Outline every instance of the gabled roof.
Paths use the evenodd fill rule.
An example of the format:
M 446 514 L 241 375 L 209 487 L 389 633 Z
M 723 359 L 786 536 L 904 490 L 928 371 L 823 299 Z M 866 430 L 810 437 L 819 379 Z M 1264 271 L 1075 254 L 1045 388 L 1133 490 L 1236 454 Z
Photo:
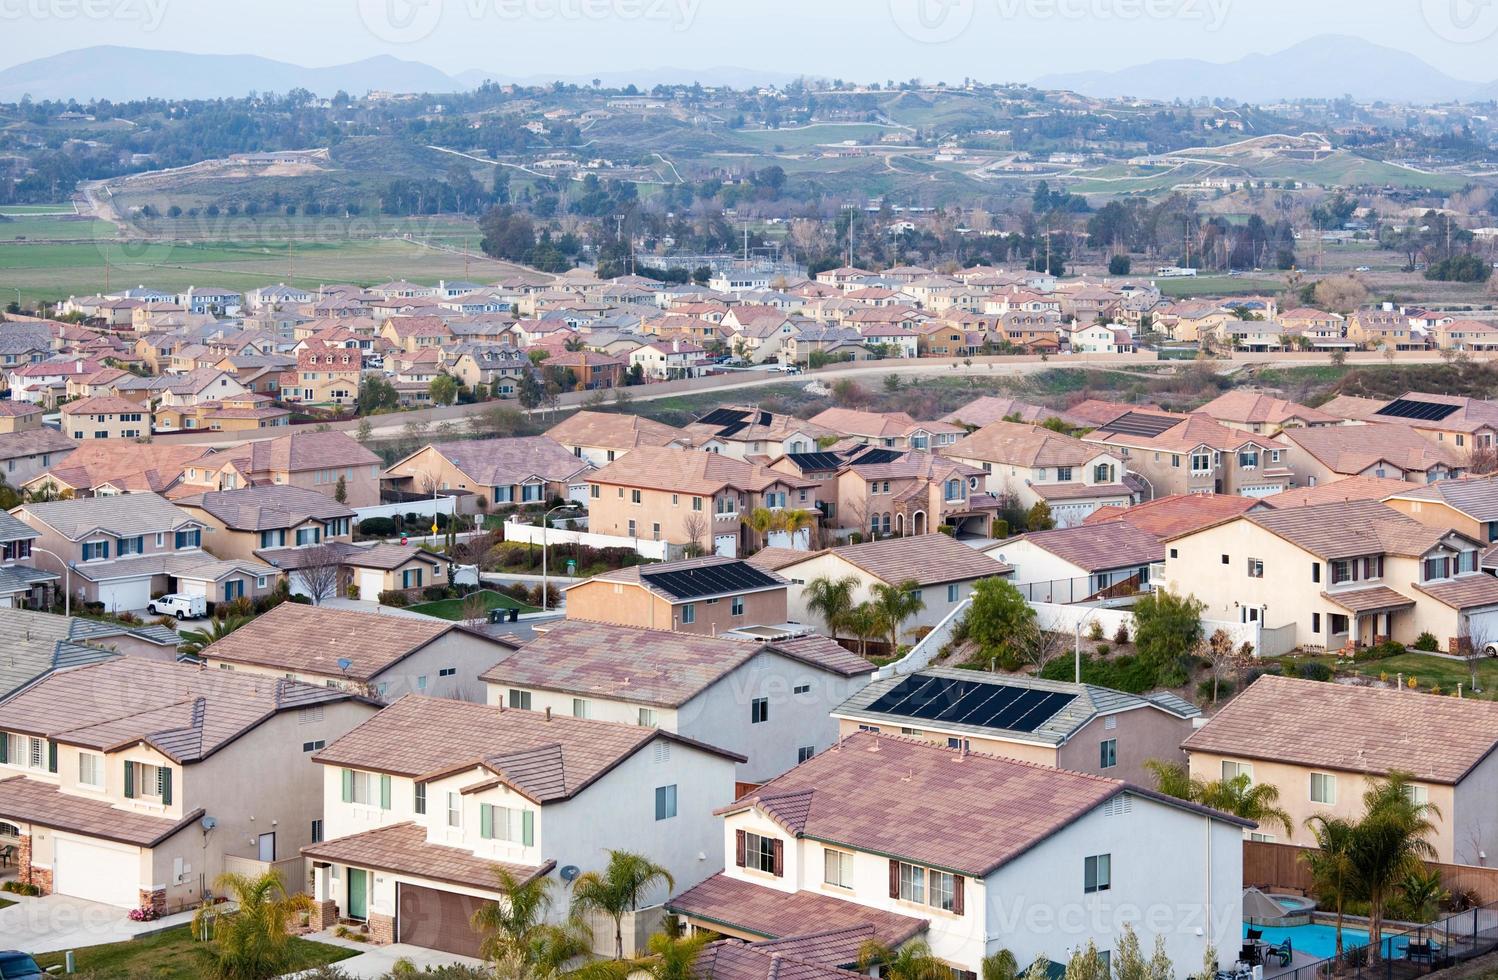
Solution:
M 560 444 L 547 436 L 535 436 L 435 443 L 418 450 L 392 466 L 387 475 L 429 450 L 446 459 L 473 482 L 476 487 L 505 486 L 535 478 L 548 482 L 564 483 L 572 480 L 591 468 L 591 464 L 575 456 Z
M 641 566 L 637 565 L 603 573 L 588 581 L 598 581 L 636 584 L 672 603 L 785 588 L 788 584 L 777 576 L 768 573 L 746 560 L 718 555 L 709 555 Z
M 682 448 L 642 446 L 588 476 L 589 483 L 613 484 L 709 496 L 726 487 L 749 492 L 759 492 L 777 483 L 793 487 L 813 487 L 817 482 L 717 453 Z
M 1466 460 L 1452 448 L 1425 438 L 1408 426 L 1395 424 L 1353 425 L 1285 429 L 1277 437 L 1294 445 L 1337 474 L 1356 475 L 1383 460 L 1401 470 L 1424 472 L 1434 467 L 1465 468 Z
M 49 526 L 69 541 L 76 541 L 95 532 L 102 532 L 117 536 L 134 536 L 150 533 L 171 531 L 194 522 L 194 517 L 154 493 L 127 493 L 115 495 L 23 504 L 10 512 L 29 524 L 33 521 Z
M 1039 426 L 1012 422 L 998 421 L 985 426 L 944 450 L 946 455 L 957 458 L 974 459 L 1029 468 L 1067 466 L 1081 467 L 1107 451 L 1101 448 Z
M 544 435 L 559 444 L 626 451 L 643 446 L 665 446 L 675 442 L 686 442 L 689 438 L 685 432 L 674 427 L 632 414 L 582 410 L 549 429 Z
M 995 555 L 1004 554 L 1014 543 L 1027 542 L 1087 572 L 1134 567 L 1165 560 L 1165 547 L 1156 534 L 1125 521 L 1079 525 L 1023 534 L 994 546 L 988 552 Z
M 1377 501 L 1360 500 L 1303 507 L 1261 511 L 1244 515 L 1242 519 L 1263 528 L 1320 558 L 1330 560 L 1382 553 L 1418 558 L 1456 532 L 1426 525 Z
M 1226 392 L 1195 410 L 1219 421 L 1243 423 L 1280 425 L 1294 421 L 1301 421 L 1308 425 L 1338 424 L 1342 420 L 1337 416 L 1290 401 L 1243 389 Z
M 744 758 L 656 728 L 590 720 L 453 700 L 407 695 L 362 723 L 313 757 L 319 763 L 377 771 L 427 781 L 472 769 L 493 773 L 493 783 L 506 785 L 539 805 L 570 799 L 638 751 L 657 740 L 666 740 L 740 762 Z
M 215 458 L 221 462 L 232 462 L 247 474 L 274 472 L 296 472 L 343 467 L 366 466 L 381 463 L 380 457 L 343 432 L 333 431 L 302 431 L 269 439 L 257 440 L 223 451 Z
M 825 555 L 834 555 L 886 584 L 897 585 L 913 580 L 922 585 L 933 585 L 1009 574 L 1013 568 L 943 534 L 933 533 L 901 538 L 891 538 L 805 553 L 802 562 Z M 782 569 L 792 567 L 800 562 L 782 564 Z
M 1016 415 L 1022 423 L 1041 424 L 1051 418 L 1057 418 L 1070 427 L 1079 428 L 1089 427 L 1095 423 L 1065 410 L 1052 409 L 1045 406 L 1022 402 L 1012 398 L 993 396 L 983 396 L 943 416 L 939 421 L 981 427 Z
M 1082 524 L 1091 526 L 1122 522 L 1161 538 L 1177 536 L 1265 506 L 1259 499 L 1223 494 L 1173 494 L 1126 508 L 1100 508 L 1088 516 Z
M 1404 481 L 1377 477 L 1352 476 L 1307 488 L 1290 488 L 1259 500 L 1267 507 L 1279 509 L 1358 500 L 1384 500 L 1418 485 Z
M 1423 485 L 1405 484 L 1383 499 L 1394 498 L 1442 503 L 1479 522 L 1498 521 L 1498 477 L 1487 476 L 1453 480 L 1442 480 Z M 1340 481 L 1329 486 L 1340 486 Z
M 294 528 L 310 520 L 327 521 L 342 518 L 353 518 L 356 512 L 325 494 L 301 487 L 272 484 L 233 490 L 215 491 L 177 499 L 176 505 L 183 508 L 200 508 L 225 524 L 230 530 L 251 531 Z

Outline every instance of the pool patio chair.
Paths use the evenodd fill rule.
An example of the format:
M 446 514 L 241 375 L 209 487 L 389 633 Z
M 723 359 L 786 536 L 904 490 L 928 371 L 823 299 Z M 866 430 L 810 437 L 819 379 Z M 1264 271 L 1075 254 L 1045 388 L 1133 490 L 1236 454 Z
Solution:
M 1409 941 L 1406 948 L 1406 959 L 1412 963 L 1433 963 L 1439 951 L 1439 945 L 1430 941 L 1417 942 Z
M 1289 966 L 1293 959 L 1293 949 L 1291 939 L 1287 937 L 1283 942 L 1277 945 L 1270 945 L 1263 947 L 1263 954 L 1265 961 L 1271 960 L 1277 960 L 1280 966 Z
M 1260 941 L 1263 937 L 1263 933 L 1262 930 L 1250 927 L 1247 931 L 1246 941 L 1251 943 Z
M 1249 942 L 1242 945 L 1238 959 L 1238 961 L 1248 965 L 1250 967 L 1256 966 L 1261 964 L 1261 951 L 1262 947 L 1256 943 Z

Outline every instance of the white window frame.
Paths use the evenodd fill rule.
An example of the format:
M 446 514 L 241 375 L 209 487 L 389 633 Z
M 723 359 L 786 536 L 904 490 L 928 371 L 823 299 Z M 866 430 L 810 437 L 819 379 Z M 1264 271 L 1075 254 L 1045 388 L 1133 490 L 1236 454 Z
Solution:
M 847 851 L 824 847 L 824 885 L 851 891 L 854 887 L 854 853 Z
M 1336 778 L 1334 774 L 1313 772 L 1309 775 L 1309 798 L 1312 803 L 1331 806 L 1336 804 Z M 1321 791 L 1318 797 L 1318 785 Z

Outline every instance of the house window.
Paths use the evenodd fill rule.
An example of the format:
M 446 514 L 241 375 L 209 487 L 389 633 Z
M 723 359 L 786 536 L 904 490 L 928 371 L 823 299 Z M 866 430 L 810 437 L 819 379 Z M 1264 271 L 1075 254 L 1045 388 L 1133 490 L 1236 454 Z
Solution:
M 692 510 L 696 512 L 701 512 L 703 509 L 703 499 L 700 497 L 693 497 L 692 502 Z
M 109 542 L 105 541 L 98 542 L 85 542 L 82 546 L 82 561 L 88 561 L 109 559 Z
M 1117 738 L 1100 741 L 1100 757 L 1099 766 L 1102 770 L 1117 766 Z
M 1057 482 L 1069 482 L 1073 479 L 1072 472 L 1072 467 L 1068 466 L 1057 467 L 1056 476 Z
M 201 544 L 201 529 L 196 529 L 176 531 L 175 536 L 175 548 L 179 550 L 200 548 Z
M 574 698 L 572 702 L 572 711 L 573 717 L 577 718 L 586 719 L 590 717 L 591 705 L 589 700 L 581 698 Z
M 315 545 L 321 542 L 321 528 L 317 527 L 310 527 L 297 529 L 295 540 L 297 546 Z
M 601 490 L 600 486 L 596 484 L 592 484 L 589 488 L 590 492 L 590 497 L 593 499 L 599 499 L 601 495 Z
M 1249 781 L 1253 781 L 1253 768 L 1251 764 L 1236 762 L 1224 759 L 1221 764 L 1221 774 L 1224 781 L 1235 779 L 1241 775 L 1247 776 Z
M 1318 562 L 1312 562 L 1312 583 L 1318 583 L 1321 581 L 1321 564 Z
M 800 695 L 809 694 L 811 690 L 811 684 L 799 684 L 793 687 L 793 695 Z
M 122 538 L 118 539 L 118 556 L 123 557 L 130 555 L 138 555 L 143 553 L 144 545 L 144 540 L 143 536 L 134 536 L 136 537 Z
M 684 624 L 691 624 L 695 623 L 695 604 L 688 603 L 683 605 L 681 609 L 681 622 Z
M 769 709 L 769 703 L 768 698 L 760 697 L 752 700 L 751 705 L 751 724 L 758 724 L 768 721 Z
M 854 856 L 852 853 L 828 848 L 824 848 L 824 884 L 851 890 L 854 886 L 853 873 Z
M 457 671 L 455 667 L 443 667 L 445 668 L 440 668 L 438 674 L 439 678 L 451 677 L 455 676 Z
M 1310 774 L 1310 798 L 1313 803 L 1332 805 L 1336 803 L 1336 779 L 1334 775 L 1314 772 Z
M 102 756 L 93 753 L 81 752 L 79 756 L 79 771 L 78 780 L 81 785 L 94 788 L 103 789 L 103 773 Z
M 423 569 L 407 569 L 402 572 L 402 589 L 420 588 L 423 583 Z
M 1406 785 L 1404 791 L 1407 799 L 1411 802 L 1418 805 L 1425 805 L 1428 801 L 1428 793 L 1426 787 L 1417 785 Z
M 955 910 L 956 879 L 954 875 L 932 869 L 929 873 L 929 889 L 930 893 L 929 904 L 933 907 L 950 912 Z
M 926 868 L 901 862 L 898 866 L 898 891 L 897 896 L 900 900 L 920 904 L 925 904 L 926 898 Z
M 954 603 L 958 601 L 959 595 L 959 586 L 956 584 L 948 584 L 946 592 L 948 603 Z
M 427 787 L 425 783 L 415 783 L 413 807 L 415 813 L 419 815 L 425 815 L 427 811 Z
M 1212 468 L 1212 458 L 1210 454 L 1206 453 L 1193 453 L 1191 456 L 1191 472 L 1196 473 L 1209 472 Z
M 642 492 L 638 489 L 632 489 L 630 492 L 631 503 L 638 505 L 642 503 Z
M 745 607 L 744 597 L 740 596 L 734 596 L 731 602 L 731 614 L 736 617 L 744 615 Z
M 1319 635 L 1321 632 L 1321 616 L 1319 612 L 1312 612 L 1312 631 L 1313 635 Z
M 483 804 L 480 808 L 480 838 L 531 846 L 534 838 L 534 814 L 529 811 L 508 807 Z
M 1093 893 L 1109 890 L 1111 886 L 1111 853 L 1084 857 L 1084 893 Z
M 1253 469 L 1257 468 L 1259 460 L 1259 453 L 1255 450 L 1245 450 L 1238 453 L 1238 464 L 1240 468 L 1247 469 Z
M 323 821 L 319 819 L 311 821 L 311 844 L 321 843 L 324 839 L 323 830 Z
M 816 750 L 814 745 L 802 746 L 797 748 L 797 763 L 798 765 L 807 761 L 814 757 Z
M 966 751 L 970 749 L 970 740 L 965 738 L 949 737 L 947 740 L 947 747 L 950 749 Z
M 1113 468 L 1111 464 L 1104 463 L 1096 466 L 1094 470 L 1094 482 L 1100 484 L 1111 483 L 1113 478 Z
M 305 753 L 319 751 L 326 747 L 326 740 L 316 740 L 306 741 L 302 743 L 302 751 Z
M 652 728 L 657 727 L 657 715 L 655 709 L 640 707 L 637 713 L 637 724 L 641 727 L 647 727 Z
M 451 828 L 461 828 L 461 794 L 455 791 L 449 791 L 446 795 L 446 825 Z
M 1254 558 L 1247 558 L 1247 566 L 1248 576 L 1252 578 L 1264 578 L 1264 566 L 1262 560 Z
M 677 817 L 677 786 L 673 784 L 666 786 L 656 787 L 655 792 L 655 821 L 661 821 Z
M 745 867 L 768 874 L 775 874 L 775 839 L 752 833 L 745 833 Z
M 513 689 L 510 689 L 508 693 L 508 706 L 513 709 L 530 710 L 532 697 L 531 692 Z

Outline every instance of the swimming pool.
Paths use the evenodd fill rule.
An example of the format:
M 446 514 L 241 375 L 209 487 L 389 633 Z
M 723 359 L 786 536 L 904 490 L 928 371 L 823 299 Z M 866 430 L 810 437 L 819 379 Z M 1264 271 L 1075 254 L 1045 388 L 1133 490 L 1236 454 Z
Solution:
M 1271 945 L 1281 945 L 1287 937 L 1291 942 L 1293 951 L 1319 959 L 1334 957 L 1336 950 L 1336 929 L 1334 925 L 1317 923 L 1291 927 L 1255 927 L 1263 930 L 1262 942 Z M 1392 936 L 1386 935 L 1382 942 L 1385 958 L 1398 959 L 1404 957 L 1407 940 L 1404 936 Z M 1344 949 L 1366 946 L 1370 940 L 1366 930 L 1344 927 L 1342 931 Z M 1250 926 L 1244 924 L 1243 934 L 1245 941 Z

